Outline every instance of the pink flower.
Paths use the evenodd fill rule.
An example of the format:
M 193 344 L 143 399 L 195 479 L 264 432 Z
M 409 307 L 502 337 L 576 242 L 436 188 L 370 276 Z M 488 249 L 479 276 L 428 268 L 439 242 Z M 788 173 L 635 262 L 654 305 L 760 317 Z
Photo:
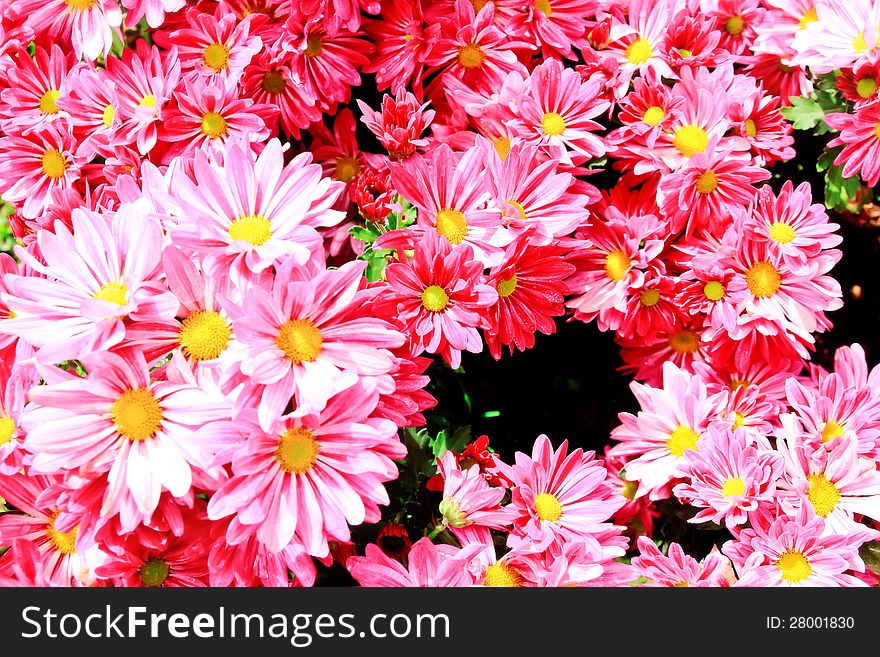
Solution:
M 165 20 L 165 14 L 175 12 L 179 10 L 185 6 L 187 0 L 123 0 L 123 5 L 127 8 L 126 23 L 129 25 L 135 25 L 144 17 L 148 25 L 154 29 L 160 27 Z
M 880 104 L 876 103 L 856 110 L 853 114 L 843 113 L 827 113 L 824 118 L 826 123 L 840 134 L 828 143 L 827 148 L 843 145 L 842 149 L 833 162 L 835 166 L 842 166 L 841 174 L 844 178 L 859 174 L 869 187 L 874 187 L 880 180 L 880 128 Z
M 346 566 L 361 586 L 378 587 L 452 587 L 473 586 L 474 582 L 466 567 L 472 554 L 481 547 L 474 545 L 458 549 L 446 544 L 436 545 L 427 538 L 422 538 L 413 545 L 409 553 L 406 566 L 386 556 L 377 545 L 367 545 L 365 557 L 353 556 L 348 559 Z
M 253 534 L 241 543 L 231 545 L 226 542 L 225 534 L 230 521 L 215 521 L 211 523 L 211 548 L 208 559 L 210 587 L 227 587 L 233 585 L 239 587 L 272 587 L 313 586 L 317 573 L 314 560 L 306 552 L 302 545 L 294 540 L 278 552 L 271 552 Z
M 460 467 L 455 454 L 448 449 L 437 461 L 438 473 L 443 480 L 443 498 L 440 504 L 440 512 L 443 517 L 443 526 L 457 536 L 462 532 L 466 532 L 471 528 L 484 528 L 504 530 L 511 524 L 516 514 L 515 509 L 499 506 L 508 491 L 503 487 L 490 487 L 483 475 L 479 464 L 475 464 L 464 470 Z
M 632 559 L 632 564 L 638 574 L 649 580 L 644 586 L 689 587 L 725 587 L 729 585 L 728 571 L 730 567 L 729 561 L 715 548 L 700 562 L 688 555 L 678 543 L 671 543 L 668 548 L 667 555 L 663 554 L 651 539 L 642 536 L 638 538 L 637 544 L 640 554 Z
M 95 60 L 101 55 L 107 56 L 112 48 L 114 34 L 119 34 L 119 29 L 122 22 L 122 13 L 117 0 L 97 0 L 86 2 L 70 2 L 66 0 L 13 0 L 9 5 L 9 13 L 22 18 L 23 25 L 32 28 L 36 36 L 46 35 L 52 40 L 61 43 L 71 43 L 77 59 Z
M 422 133 L 429 127 L 435 115 L 435 111 L 426 109 L 430 103 L 420 104 L 413 94 L 400 88 L 393 98 L 386 93 L 383 97 L 380 113 L 375 111 L 359 99 L 358 103 L 363 115 L 361 120 L 379 140 L 382 145 L 389 153 L 392 158 L 405 159 L 413 155 L 417 148 L 423 148 L 429 144 L 428 140 L 421 138 Z
M 68 114 L 56 103 L 62 96 L 61 88 L 66 87 L 69 72 L 73 65 L 73 57 L 69 52 L 66 56 L 59 45 L 54 44 L 48 52 L 40 46 L 35 48 L 33 58 L 24 48 L 17 53 L 16 66 L 8 70 L 8 88 L 4 88 L 0 94 L 0 125 L 8 134 L 23 135 L 28 127 L 68 118 Z

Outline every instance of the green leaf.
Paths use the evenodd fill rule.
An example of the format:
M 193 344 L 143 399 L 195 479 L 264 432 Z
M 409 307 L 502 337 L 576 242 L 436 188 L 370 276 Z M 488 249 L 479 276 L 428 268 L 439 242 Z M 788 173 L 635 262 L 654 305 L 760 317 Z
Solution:
M 439 432 L 435 438 L 431 441 L 431 445 L 434 456 L 438 458 L 442 456 L 446 451 L 450 450 L 461 452 L 468 443 L 471 442 L 472 434 L 470 425 L 459 427 L 452 433 L 447 428 Z
M 811 98 L 793 96 L 789 99 L 792 105 L 788 107 L 783 107 L 781 111 L 784 117 L 791 122 L 796 130 L 807 130 L 815 128 L 821 123 L 824 123 L 824 119 L 825 111 L 820 103 Z
M 859 555 L 864 561 L 868 569 L 875 574 L 880 574 L 880 542 L 876 541 L 872 541 L 862 545 L 859 550 Z
M 825 177 L 825 206 L 829 209 L 856 213 L 860 210 L 861 204 L 859 200 L 859 193 L 862 187 L 858 175 L 847 178 L 842 177 L 842 167 L 833 165 L 827 170 Z

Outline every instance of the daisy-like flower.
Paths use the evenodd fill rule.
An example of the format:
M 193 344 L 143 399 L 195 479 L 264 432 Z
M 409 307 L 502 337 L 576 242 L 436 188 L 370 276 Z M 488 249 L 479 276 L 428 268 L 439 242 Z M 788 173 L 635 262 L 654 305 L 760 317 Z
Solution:
M 615 91 L 616 97 L 623 97 L 626 93 L 633 76 L 638 72 L 652 81 L 659 81 L 661 77 L 673 78 L 674 74 L 665 57 L 665 42 L 669 29 L 669 23 L 681 5 L 680 0 L 664 0 L 657 2 L 650 0 L 628 0 L 627 23 L 617 22 L 612 24 L 609 36 L 611 40 L 605 52 L 619 64 Z
M 653 500 L 665 484 L 682 475 L 687 462 L 684 457 L 687 450 L 700 451 L 700 441 L 710 422 L 717 414 L 717 408 L 721 400 L 721 393 L 710 395 L 705 384 L 700 377 L 679 369 L 674 363 L 668 361 L 663 364 L 663 385 L 657 388 L 635 382 L 629 384 L 640 406 L 638 414 L 622 413 L 618 414 L 621 424 L 612 431 L 611 437 L 619 442 L 608 451 L 609 457 L 626 459 L 626 479 L 639 482 L 638 495 L 650 494 Z
M 24 434 L 20 425 L 20 416 L 27 402 L 27 392 L 39 382 L 39 375 L 35 368 L 21 367 L 17 368 L 4 362 L 0 367 L 0 474 L 13 475 L 22 472 L 25 459 L 25 453 L 22 445 Z M 12 351 L 10 361 L 17 355 Z
M 8 134 L 20 134 L 33 125 L 49 122 L 68 116 L 56 102 L 62 97 L 62 90 L 73 64 L 73 57 L 69 52 L 66 56 L 59 45 L 53 44 L 49 52 L 41 47 L 35 47 L 33 59 L 25 49 L 19 50 L 16 57 L 16 66 L 9 69 L 7 87 L 0 92 L 0 125 Z
M 786 512 L 793 515 L 801 508 L 809 505 L 815 514 L 825 519 L 827 533 L 848 534 L 863 526 L 854 519 L 854 513 L 876 520 L 880 520 L 880 474 L 874 461 L 859 457 L 856 441 L 840 441 L 829 451 L 816 451 L 802 440 L 778 435 L 776 446 L 785 459 L 785 472 L 777 487 L 781 494 L 780 504 Z
M 388 285 L 379 303 L 407 334 L 414 354 L 418 355 L 424 351 L 440 354 L 453 369 L 459 368 L 463 349 L 478 354 L 483 345 L 477 328 L 487 325 L 482 313 L 498 299 L 497 290 L 483 282 L 483 264 L 474 259 L 472 248 L 465 244 L 453 245 L 432 232 L 427 232 L 417 244 L 413 259 L 407 262 L 392 262 L 387 265 L 385 275 Z
M 48 579 L 40 566 L 41 564 L 40 554 L 34 542 L 24 539 L 13 539 L 11 547 L 7 552 L 6 556 L 10 563 L 0 574 L 0 587 L 52 587 L 52 582 Z
M 482 548 L 478 545 L 470 545 L 463 548 L 457 548 L 447 544 L 436 545 L 426 537 L 416 542 L 410 549 L 405 566 L 384 554 L 378 546 L 372 544 L 366 545 L 365 556 L 353 556 L 348 559 L 345 565 L 361 586 L 404 587 L 465 587 L 474 585 L 474 580 L 467 568 L 473 554 Z
M 208 559 L 210 587 L 226 587 L 234 585 L 240 587 L 285 587 L 300 586 L 309 587 L 314 584 L 317 572 L 314 560 L 306 552 L 300 543 L 294 540 L 278 552 L 271 552 L 253 535 L 242 542 L 234 545 L 227 544 L 225 536 L 230 521 L 221 520 L 211 522 L 211 548 Z
M 486 343 L 494 358 L 500 359 L 503 346 L 508 346 L 512 355 L 515 348 L 523 351 L 534 346 L 536 331 L 548 335 L 555 332 L 556 326 L 552 318 L 564 314 L 564 298 L 569 289 L 565 281 L 575 270 L 575 266 L 564 261 L 564 249 L 554 245 L 532 247 L 530 234 L 525 234 L 508 246 L 502 263 L 491 270 L 487 278 L 487 283 L 494 286 L 498 293 L 498 301 L 487 309 L 489 328 L 483 331 Z
M 542 434 L 535 442 L 531 456 L 517 451 L 514 465 L 499 464 L 499 471 L 513 482 L 511 506 L 519 513 L 507 541 L 508 547 L 536 551 L 543 551 L 553 543 L 579 542 L 607 532 L 623 531 L 623 527 L 617 527 L 608 522 L 609 518 L 626 503 L 626 499 L 615 492 L 607 481 L 607 471 L 592 451 L 585 452 L 579 448 L 569 453 L 567 439 L 554 451 L 549 438 Z M 608 547 L 612 553 L 615 547 Z
M 555 55 L 570 59 L 574 58 L 572 47 L 582 48 L 588 43 L 585 35 L 588 25 L 582 3 L 578 0 L 539 0 L 514 13 L 506 23 L 506 29 L 514 34 L 524 36 L 536 46 L 540 47 L 545 58 L 549 58 Z
M 212 396 L 196 385 L 188 384 L 171 366 L 166 370 L 167 380 L 153 380 L 141 352 L 127 350 L 119 352 L 98 352 L 81 357 L 89 377 L 83 378 L 57 371 L 52 374 L 58 382 L 33 388 L 28 395 L 33 403 L 20 418 L 26 432 L 25 447 L 34 454 L 32 472 L 77 471 L 85 474 L 108 473 L 107 487 L 102 501 L 101 514 L 108 517 L 117 514 L 125 497 L 133 500 L 138 510 L 148 516 L 156 509 L 163 489 L 178 497 L 190 493 L 195 472 L 204 479 L 224 480 L 224 471 L 208 466 L 214 455 L 193 438 L 194 431 L 206 423 L 228 417 L 230 405 L 222 397 Z
M 637 541 L 639 556 L 633 557 L 631 563 L 638 574 L 649 581 L 641 586 L 668 587 L 727 587 L 730 583 L 731 570 L 730 562 L 715 547 L 701 562 L 688 555 L 678 543 L 671 543 L 665 556 L 650 538 L 641 535 Z
M 753 56 L 741 58 L 744 62 L 743 72 L 761 81 L 763 88 L 770 93 L 778 97 L 781 106 L 787 106 L 791 105 L 790 97 L 795 96 L 809 96 L 814 87 L 811 79 L 803 68 L 791 65 L 787 55 L 773 54 L 757 54 Z
M 128 11 L 126 15 L 126 25 L 135 25 L 143 18 L 145 18 L 148 26 L 154 29 L 160 27 L 164 22 L 166 17 L 166 13 L 173 13 L 183 8 L 186 4 L 186 0 L 123 0 L 122 3 Z
M 438 473 L 443 480 L 443 498 L 438 507 L 443 518 L 442 525 L 456 535 L 478 527 L 503 530 L 513 522 L 516 511 L 510 507 L 501 507 L 500 503 L 508 491 L 503 487 L 490 487 L 483 475 L 479 464 L 472 465 L 466 469 L 462 469 L 455 454 L 449 449 L 437 461 Z
M 747 51 L 756 37 L 756 26 L 760 24 L 766 10 L 761 5 L 760 0 L 700 0 L 700 11 L 708 17 L 715 18 L 720 29 L 721 37 L 720 46 L 734 55 L 739 55 Z
M 109 158 L 113 152 L 112 142 L 120 122 L 116 112 L 116 89 L 107 76 L 97 70 L 82 67 L 69 74 L 66 85 L 66 95 L 58 98 L 57 105 L 69 115 L 66 120 L 71 127 L 74 135 L 80 142 L 84 153 L 88 149 Z
M 563 164 L 579 164 L 591 158 L 598 158 L 605 154 L 606 149 L 602 139 L 593 133 L 602 129 L 602 125 L 592 120 L 608 110 L 610 103 L 600 98 L 602 87 L 598 77 L 585 81 L 576 71 L 565 67 L 556 59 L 549 59 L 531 71 L 527 93 L 520 99 L 516 109 L 517 119 L 514 125 L 524 140 L 542 147 L 552 157 L 558 158 Z
M 706 439 L 698 452 L 688 451 L 685 455 L 686 463 L 681 472 L 691 482 L 676 485 L 673 489 L 675 496 L 702 510 L 688 522 L 697 523 L 711 521 L 717 525 L 736 526 L 748 521 L 748 513 L 755 510 L 759 504 L 774 505 L 777 481 L 783 473 L 782 455 L 752 443 L 744 430 L 717 430 L 710 427 L 706 434 Z
M 259 421 L 265 432 L 273 427 L 293 397 L 297 415 L 320 412 L 334 394 L 349 387 L 358 376 L 378 376 L 388 374 L 395 369 L 395 358 L 388 349 L 401 346 L 405 339 L 388 321 L 369 315 L 364 309 L 376 293 L 361 288 L 365 261 L 351 261 L 335 269 L 310 272 L 297 269 L 294 263 L 288 261 L 280 266 L 270 289 L 255 287 L 248 291 L 240 306 L 229 305 L 227 309 L 233 319 L 233 329 L 241 347 L 235 354 L 236 368 L 229 371 L 226 384 L 229 391 L 241 383 L 247 383 L 248 394 L 239 395 L 236 406 L 239 411 L 251 404 L 259 408 Z
M 841 175 L 846 178 L 858 174 L 871 188 L 880 181 L 880 103 L 875 103 L 850 113 L 827 113 L 824 118 L 827 124 L 840 134 L 828 143 L 827 147 L 844 146 L 833 162 L 835 166 L 842 166 Z
M 42 262 L 20 247 L 15 250 L 20 259 L 41 276 L 7 276 L 6 281 L 8 291 L 2 298 L 16 316 L 0 323 L 0 332 L 15 335 L 38 347 L 40 360 L 54 363 L 116 346 L 124 340 L 126 319 L 163 323 L 173 318 L 179 306 L 177 299 L 162 288 L 157 278 L 161 255 L 162 233 L 158 221 L 146 213 L 143 202 L 123 205 L 112 218 L 82 209 L 73 210 L 73 232 L 60 222 L 55 225 L 55 233 L 40 229 L 36 237 Z
M 656 340 L 659 333 L 667 336 L 678 328 L 682 320 L 679 308 L 675 305 L 676 287 L 681 284 L 674 278 L 650 271 L 645 279 L 643 285 L 631 287 L 628 291 L 628 299 L 616 332 L 616 339 L 633 342 L 640 340 L 647 343 Z
M 230 141 L 225 146 L 221 162 L 198 150 L 194 155 L 191 174 L 180 168 L 175 169 L 168 184 L 173 204 L 168 210 L 171 221 L 177 225 L 170 228 L 172 239 L 176 245 L 202 254 L 205 267 L 211 272 L 226 272 L 238 286 L 253 279 L 287 257 L 302 265 L 322 250 L 322 242 L 316 228 L 337 225 L 345 215 L 332 208 L 343 187 L 341 183 L 322 177 L 321 167 L 311 162 L 311 153 L 301 153 L 285 165 L 282 144 L 273 138 L 256 158 L 245 144 Z M 238 180 L 238 184 L 230 186 L 228 180 Z M 159 197 L 163 190 L 155 190 Z
M 236 417 L 235 422 L 210 425 L 202 433 L 225 447 L 217 449 L 219 459 L 225 460 L 223 449 L 231 454 L 232 477 L 212 497 L 208 506 L 209 517 L 213 520 L 235 515 L 226 532 L 227 543 L 238 544 L 252 534 L 273 553 L 281 550 L 296 537 L 309 554 L 321 558 L 329 553 L 328 541 L 350 541 L 349 526 L 380 520 L 379 504 L 388 504 L 389 500 L 382 484 L 395 478 L 399 473 L 391 458 L 399 459 L 405 455 L 405 449 L 396 436 L 397 427 L 388 420 L 369 418 L 379 398 L 374 385 L 366 380 L 357 381 L 333 396 L 319 413 L 280 417 L 272 423 L 268 432 L 261 429 L 254 411 L 245 411 Z
M 25 219 L 36 218 L 44 213 L 52 202 L 52 195 L 55 190 L 69 189 L 81 174 L 81 167 L 85 164 L 86 158 L 68 129 L 57 122 L 36 127 L 24 134 L 0 136 L 0 194 L 6 202 L 21 203 L 20 212 Z
M 160 135 L 163 141 L 173 142 L 165 156 L 166 162 L 177 155 L 185 155 L 197 148 L 209 148 L 223 153 L 223 145 L 230 141 L 236 141 L 240 143 L 262 142 L 270 135 L 266 124 L 272 122 L 272 116 L 277 110 L 274 106 L 265 104 L 258 105 L 249 99 L 240 99 L 236 88 L 225 83 L 217 84 L 206 83 L 202 78 L 184 80 L 183 88 L 174 93 L 175 105 L 167 109 L 163 116 L 163 122 Z
M 628 338 L 615 336 L 615 341 L 620 347 L 620 354 L 625 364 L 618 369 L 623 372 L 632 373 L 633 379 L 657 387 L 662 386 L 664 364 L 668 362 L 672 363 L 684 371 L 693 372 L 696 365 L 710 358 L 709 346 L 713 344 L 709 337 L 713 330 L 706 328 L 702 315 L 697 315 L 690 318 L 676 318 L 676 322 L 667 330 L 657 330 L 653 338 L 646 339 L 638 335 Z
M 201 75 L 211 79 L 216 78 L 229 83 L 236 83 L 252 58 L 264 47 L 261 38 L 251 33 L 250 28 L 256 18 L 253 14 L 239 21 L 234 14 L 211 15 L 193 8 L 187 11 L 187 26 L 169 33 L 157 32 L 156 39 L 164 46 L 176 46 L 182 71 L 195 70 Z
M 119 29 L 122 22 L 122 13 L 117 0 L 13 0 L 9 5 L 9 14 L 20 17 L 24 26 L 33 29 L 35 37 L 46 35 L 54 42 L 72 44 L 74 53 L 77 59 L 95 60 L 101 55 L 107 56 L 112 48 L 114 34 L 119 35 Z
M 791 59 L 792 65 L 808 67 L 813 74 L 824 74 L 838 69 L 850 67 L 878 46 L 878 27 L 880 23 L 880 4 L 872 0 L 825 0 L 815 3 L 816 20 L 812 20 L 796 34 L 791 47 L 797 52 Z
M 795 517 L 783 515 L 752 523 L 752 528 L 743 530 L 735 541 L 729 541 L 722 546 L 722 551 L 732 559 L 740 576 L 735 586 L 760 587 L 797 587 L 812 586 L 833 587 L 866 585 L 847 571 L 865 572 L 865 565 L 857 551 L 864 542 L 877 538 L 878 533 L 862 525 L 857 531 L 842 533 L 828 533 L 826 522 L 804 507 Z
M 342 108 L 334 118 L 332 132 L 322 123 L 315 124 L 311 130 L 313 141 L 310 149 L 314 158 L 322 167 L 324 174 L 348 185 L 367 167 L 367 158 L 373 159 L 372 154 L 361 153 L 357 139 L 355 118 L 350 108 Z
M 65 532 L 55 526 L 59 513 L 57 506 L 57 495 L 43 494 L 60 481 L 60 477 L 35 475 L 29 476 L 19 473 L 9 475 L 0 475 L 0 494 L 22 514 L 3 513 L 0 517 L 0 545 L 11 546 L 16 539 L 32 540 L 38 552 L 36 567 L 52 586 L 65 587 L 88 584 L 89 570 L 84 550 L 77 548 L 77 526 Z M 0 557 L 0 573 L 8 571 L 17 555 L 8 553 Z
M 361 100 L 357 101 L 363 115 L 361 120 L 379 140 L 392 158 L 403 160 L 416 153 L 417 148 L 426 147 L 429 143 L 427 139 L 422 139 L 421 135 L 430 125 L 436 112 L 427 108 L 429 103 L 420 104 L 412 93 L 400 88 L 393 97 L 387 94 L 383 96 L 380 112 L 376 112 Z

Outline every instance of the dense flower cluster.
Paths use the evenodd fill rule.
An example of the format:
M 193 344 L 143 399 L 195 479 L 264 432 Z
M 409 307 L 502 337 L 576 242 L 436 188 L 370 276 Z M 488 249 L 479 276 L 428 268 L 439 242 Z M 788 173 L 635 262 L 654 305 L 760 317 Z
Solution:
M 340 563 L 363 586 L 697 586 L 856 585 L 875 583 L 858 550 L 880 536 L 880 370 L 870 368 L 859 344 L 841 348 L 831 372 L 809 362 L 819 334 L 832 327 L 827 314 L 844 305 L 832 270 L 842 256 L 837 226 L 807 184 L 780 178 L 773 169 L 795 158 L 795 127 L 835 131 L 825 168 L 842 179 L 880 180 L 880 0 L 381 0 L 8 0 L 0 14 L 0 194 L 11 210 L 15 257 L 0 254 L 0 493 L 9 509 L 0 519 L 0 583 L 63 586 L 312 586 L 320 564 Z M 562 320 L 594 323 L 615 336 L 640 411 L 622 414 L 604 454 L 577 447 L 577 437 L 537 437 L 530 454 L 493 452 L 484 436 L 460 450 L 437 449 L 428 487 L 439 494 L 434 526 L 412 528 L 385 521 L 374 545 L 356 541 L 352 528 L 388 520 L 389 490 L 409 452 L 403 438 L 428 422 L 433 406 L 429 365 L 459 369 L 463 352 L 487 352 L 496 360 L 530 348 Z M 693 511 L 688 522 L 726 528 L 731 538 L 699 560 L 676 543 L 659 546 L 650 537 L 657 504 L 667 499 Z

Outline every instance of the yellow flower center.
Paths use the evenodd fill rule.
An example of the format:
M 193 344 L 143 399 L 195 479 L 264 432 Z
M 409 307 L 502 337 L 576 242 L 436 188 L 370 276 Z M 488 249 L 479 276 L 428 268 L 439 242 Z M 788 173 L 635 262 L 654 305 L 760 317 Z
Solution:
M 771 238 L 781 244 L 787 244 L 793 241 L 796 237 L 796 232 L 790 225 L 782 222 L 776 222 L 769 228 L 769 234 Z
M 320 37 L 312 36 L 307 37 L 307 46 L 305 52 L 305 56 L 310 57 L 317 57 L 323 50 L 323 41 Z
M 265 91 L 270 94 L 278 94 L 285 90 L 286 85 L 286 81 L 283 75 L 280 71 L 272 70 L 265 73 L 262 80 L 262 86 Z
M 698 351 L 700 342 L 699 337 L 696 332 L 689 330 L 685 330 L 672 334 L 669 338 L 669 343 L 671 348 L 676 352 L 680 354 L 690 354 Z
M 115 115 L 115 111 L 112 104 L 108 104 L 104 109 L 102 117 L 104 126 L 109 129 L 112 125 Z
M 665 112 L 661 106 L 652 106 L 647 108 L 642 117 L 643 122 L 651 126 L 656 126 L 660 124 L 665 117 Z
M 668 448 L 671 454 L 676 457 L 681 457 L 687 449 L 695 450 L 700 437 L 698 433 L 686 425 L 681 424 L 673 430 L 666 442 Z
M 736 496 L 740 497 L 744 495 L 746 490 L 745 482 L 740 478 L 734 477 L 725 481 L 722 487 L 721 492 L 724 497 L 729 497 Z
M 624 482 L 623 488 L 621 492 L 623 496 L 627 499 L 631 501 L 634 499 L 638 489 L 638 481 L 628 481 L 628 480 Z
M 728 18 L 725 24 L 726 31 L 732 36 L 739 36 L 743 31 L 745 27 L 745 22 L 742 16 L 736 15 Z
M 563 514 L 563 507 L 555 496 L 549 493 L 541 493 L 535 497 L 535 510 L 540 520 L 548 522 L 557 522 Z
M 625 56 L 628 61 L 634 65 L 638 65 L 642 64 L 652 57 L 652 50 L 650 42 L 646 39 L 640 38 L 631 43 L 627 48 L 625 52 Z
M 505 136 L 499 136 L 493 140 L 493 145 L 501 160 L 503 161 L 509 153 L 511 147 L 511 143 L 509 138 Z
M 843 436 L 845 431 L 845 426 L 840 424 L 834 420 L 829 420 L 825 425 L 821 433 L 821 443 L 827 443 L 835 438 Z
M 841 494 L 837 487 L 822 474 L 812 474 L 807 477 L 809 483 L 809 487 L 807 495 L 808 499 L 813 506 L 816 514 L 822 517 L 827 517 L 834 509 L 841 498 Z
M 229 228 L 229 236 L 234 241 L 238 240 L 247 242 L 255 246 L 259 246 L 267 242 L 272 236 L 271 225 L 270 221 L 261 215 L 248 215 L 232 221 Z
M 166 561 L 159 558 L 152 558 L 145 563 L 139 568 L 139 572 L 143 586 L 148 587 L 159 587 L 165 582 L 170 572 L 170 568 Z
M 802 552 L 790 550 L 782 554 L 775 564 L 781 572 L 782 579 L 790 583 L 796 583 L 804 580 L 808 578 L 813 571 L 808 560 Z
M 750 118 L 745 120 L 746 134 L 749 137 L 755 137 L 757 133 L 757 127 L 754 121 Z
M 679 48 L 678 50 L 680 55 L 685 58 L 693 56 L 693 52 L 687 49 L 683 48 Z
M 859 32 L 852 42 L 852 46 L 855 52 L 860 53 L 864 52 L 867 48 L 867 44 L 863 32 Z
M 59 112 L 60 110 L 56 102 L 61 95 L 59 91 L 54 89 L 50 89 L 44 93 L 40 100 L 39 107 L 41 111 L 47 114 L 54 114 Z
M 65 4 L 71 9 L 77 11 L 85 11 L 91 9 L 99 0 L 65 0 Z
M 521 587 L 521 576 L 511 568 L 499 562 L 497 562 L 488 566 L 485 573 L 484 586 L 489 587 Z
M 10 417 L 4 416 L 0 418 L 0 446 L 10 442 L 12 440 L 16 427 L 14 420 Z
M 226 348 L 231 338 L 231 329 L 229 324 L 218 312 L 205 310 L 195 310 L 183 319 L 179 335 L 179 341 L 184 353 L 187 357 L 197 361 L 211 360 L 217 358 Z
M 41 159 L 42 172 L 49 178 L 56 179 L 62 178 L 69 164 L 63 154 L 58 149 L 51 149 L 44 152 Z
M 673 145 L 680 153 L 686 157 L 691 157 L 697 153 L 705 152 L 708 145 L 708 134 L 700 127 L 692 124 L 682 126 L 676 130 L 673 140 Z
M 513 276 L 507 279 L 501 279 L 497 285 L 497 290 L 500 297 L 505 298 L 513 294 L 517 286 L 517 276 L 514 274 Z
M 746 421 L 746 417 L 738 411 L 734 411 L 734 421 L 731 428 L 735 429 L 739 428 L 745 425 Z
M 304 362 L 314 362 L 322 351 L 323 339 L 318 328 L 308 319 L 294 319 L 288 321 L 280 327 L 275 342 L 278 347 L 293 364 L 298 365 Z
M 607 277 L 616 282 L 622 281 L 631 264 L 631 260 L 622 250 L 616 250 L 609 253 L 605 259 L 605 270 Z
M 211 138 L 221 137 L 227 135 L 227 122 L 223 116 L 217 112 L 207 112 L 203 117 L 201 123 L 201 132 Z
M 525 221 L 528 219 L 527 214 L 523 205 L 517 201 L 511 199 L 506 202 L 515 207 L 519 214 L 521 220 Z
M 549 112 L 544 114 L 542 121 L 542 128 L 546 135 L 551 136 L 557 136 L 563 134 L 566 128 L 566 124 L 565 121 L 561 115 L 555 112 Z
M 150 390 L 146 388 L 138 388 L 124 391 L 111 407 L 111 417 L 118 432 L 124 437 L 134 441 L 139 441 L 152 438 L 161 427 L 163 419 L 162 411 L 158 401 Z
M 448 304 L 449 300 L 448 294 L 443 287 L 436 285 L 429 285 L 420 295 L 422 306 L 427 310 L 431 312 L 441 312 L 445 310 Z
M 755 264 L 746 271 L 746 280 L 747 286 L 754 296 L 760 298 L 773 296 L 779 289 L 781 284 L 781 278 L 779 273 L 769 261 L 762 261 Z
M 710 169 L 700 174 L 697 179 L 696 184 L 696 189 L 698 193 L 705 194 L 709 194 L 715 191 L 718 186 L 718 178 L 714 171 Z
M 316 462 L 320 447 L 312 432 L 302 427 L 294 427 L 286 430 L 284 434 L 280 437 L 275 456 L 283 471 L 289 474 L 303 474 L 309 471 Z
M 876 123 L 874 130 L 875 138 L 880 139 L 880 123 Z
M 156 108 L 156 100 L 155 96 L 151 94 L 152 95 L 147 95 L 140 101 L 139 105 L 143 107 L 151 107 Z
M 461 66 L 466 69 L 475 69 L 481 67 L 485 59 L 485 54 L 481 48 L 475 43 L 471 43 L 459 48 L 458 59 Z
M 205 65 L 217 72 L 228 69 L 229 53 L 229 48 L 224 44 L 216 42 L 209 45 L 205 50 L 203 54 L 203 61 Z
M 550 17 L 552 13 L 552 8 L 550 2 L 547 0 L 536 0 L 534 5 L 535 9 L 542 12 L 546 17 Z
M 717 301 L 721 299 L 725 296 L 725 290 L 723 284 L 719 281 L 709 281 L 704 286 L 703 291 L 706 298 L 712 301 Z
M 817 10 L 814 6 L 806 11 L 799 21 L 799 28 L 803 29 L 810 23 L 818 21 L 818 15 Z
M 656 305 L 659 301 L 661 297 L 660 293 L 654 289 L 649 289 L 642 292 L 640 296 L 640 302 L 643 306 L 648 307 L 652 307 Z
M 336 164 L 334 177 L 338 180 L 348 183 L 360 172 L 361 166 L 357 158 L 352 156 L 343 156 L 338 159 Z
M 856 92 L 861 98 L 866 99 L 874 95 L 877 89 L 877 81 L 873 78 L 863 78 L 858 81 L 856 87 Z
M 457 210 L 448 208 L 438 211 L 435 225 L 438 233 L 446 238 L 453 245 L 460 244 L 467 237 L 468 225 L 464 214 Z
M 93 298 L 113 303 L 120 306 L 126 305 L 127 301 L 128 289 L 124 282 L 119 281 L 108 283 L 102 286 L 93 296 Z
M 65 555 L 73 555 L 76 551 L 76 546 L 75 544 L 78 532 L 79 526 L 74 527 L 74 529 L 66 533 L 58 531 L 55 527 L 55 521 L 58 514 L 56 511 L 52 516 L 47 526 L 46 534 L 53 549 L 58 552 Z

